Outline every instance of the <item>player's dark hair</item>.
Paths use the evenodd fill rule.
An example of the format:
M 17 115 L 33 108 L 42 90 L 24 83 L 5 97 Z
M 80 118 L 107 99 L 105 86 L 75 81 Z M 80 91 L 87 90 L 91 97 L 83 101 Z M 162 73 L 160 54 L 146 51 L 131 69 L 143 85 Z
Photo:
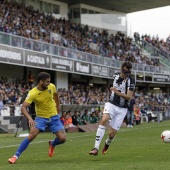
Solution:
M 44 81 L 48 78 L 51 78 L 50 74 L 45 72 L 40 72 L 37 77 L 37 81 L 39 82 L 40 80 Z
M 126 61 L 122 64 L 121 68 L 123 69 L 125 66 L 128 70 L 132 68 L 132 63 L 128 61 Z

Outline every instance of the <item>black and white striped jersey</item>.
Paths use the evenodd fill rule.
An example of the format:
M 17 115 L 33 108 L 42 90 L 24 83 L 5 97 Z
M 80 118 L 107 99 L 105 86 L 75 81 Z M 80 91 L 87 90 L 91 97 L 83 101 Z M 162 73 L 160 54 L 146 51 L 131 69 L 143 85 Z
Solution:
M 113 87 L 115 87 L 118 91 L 122 93 L 127 94 L 127 92 L 128 90 L 133 91 L 135 90 L 135 79 L 133 77 L 129 77 L 126 79 L 120 77 L 120 75 L 116 75 L 114 78 L 113 83 Z M 113 92 L 112 92 L 110 96 L 109 102 L 119 107 L 123 108 L 127 108 L 128 106 L 129 101 L 119 96 Z

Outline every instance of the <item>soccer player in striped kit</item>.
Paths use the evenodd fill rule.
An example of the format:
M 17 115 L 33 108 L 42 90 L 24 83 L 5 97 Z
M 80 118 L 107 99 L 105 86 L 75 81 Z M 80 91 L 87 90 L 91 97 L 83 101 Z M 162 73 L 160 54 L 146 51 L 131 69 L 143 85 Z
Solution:
M 135 89 L 135 80 L 133 76 L 131 75 L 132 65 L 130 62 L 126 61 L 122 63 L 121 69 L 121 73 L 115 76 L 113 80 L 113 87 L 110 88 L 111 92 L 109 102 L 106 102 L 104 107 L 102 119 L 98 127 L 96 134 L 95 144 L 93 149 L 88 153 L 91 155 L 98 155 L 98 152 L 100 144 L 105 133 L 106 126 L 109 121 L 109 123 L 110 127 L 108 137 L 105 142 L 105 144 L 102 150 L 102 154 L 104 154 L 107 152 L 111 142 L 113 141 L 115 137 L 117 132 L 120 128 L 125 117 L 127 113 L 127 109 L 130 101 L 133 95 L 133 93 Z

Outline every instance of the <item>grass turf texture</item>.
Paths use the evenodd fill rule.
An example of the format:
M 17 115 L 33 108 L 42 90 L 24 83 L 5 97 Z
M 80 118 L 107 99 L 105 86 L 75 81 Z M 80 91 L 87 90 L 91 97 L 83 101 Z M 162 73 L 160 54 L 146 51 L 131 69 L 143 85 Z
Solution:
M 67 142 L 64 144 L 57 147 L 56 148 L 54 156 L 52 158 L 48 157 L 47 150 L 48 152 L 48 141 L 54 138 L 54 135 L 50 133 L 42 133 L 34 140 L 20 157 L 18 161 L 14 164 L 9 164 L 7 161 L 15 152 L 19 144 L 24 138 L 14 137 L 14 135 L 4 134 L 0 134 L 0 169 L 5 170 L 55 170 L 53 169 L 61 170 L 65 169 L 74 170 L 101 170 L 105 169 L 110 170 L 158 170 L 162 169 L 165 170 L 170 170 L 170 143 L 166 144 L 162 142 L 160 137 L 161 133 L 165 130 L 170 129 L 170 121 L 164 121 L 160 123 L 155 122 L 149 123 L 144 123 L 141 125 L 136 126 L 132 128 L 122 127 L 117 136 L 115 140 L 111 145 L 106 155 L 102 155 L 101 151 L 105 141 L 107 134 L 107 130 L 101 144 L 98 156 L 89 155 L 88 152 L 93 148 L 95 139 L 95 132 L 83 133 L 85 132 L 73 133 L 67 133 Z

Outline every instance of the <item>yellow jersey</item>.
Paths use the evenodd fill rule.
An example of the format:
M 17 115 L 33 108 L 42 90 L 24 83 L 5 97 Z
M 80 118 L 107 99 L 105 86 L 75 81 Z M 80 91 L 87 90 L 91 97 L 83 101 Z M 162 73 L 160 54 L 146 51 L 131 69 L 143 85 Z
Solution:
M 42 91 L 38 90 L 35 86 L 32 90 L 30 90 L 27 96 L 25 101 L 30 104 L 33 102 L 35 103 L 35 106 L 36 116 L 44 118 L 50 118 L 50 117 L 55 115 L 58 114 L 57 111 L 56 104 L 53 98 L 53 94 L 56 92 L 56 88 L 54 84 L 50 83 L 50 84 L 46 90 Z

